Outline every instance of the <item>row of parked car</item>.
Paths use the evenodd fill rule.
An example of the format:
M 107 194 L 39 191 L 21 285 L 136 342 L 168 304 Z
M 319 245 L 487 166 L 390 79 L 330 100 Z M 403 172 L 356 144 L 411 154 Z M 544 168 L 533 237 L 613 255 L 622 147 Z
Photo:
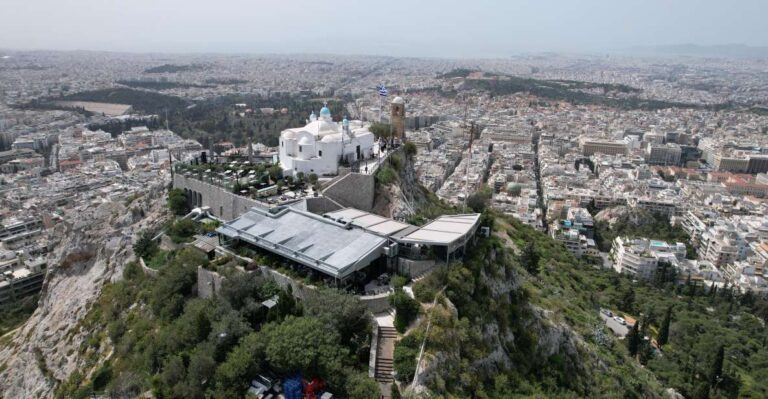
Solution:
M 613 312 L 609 310 L 605 309 L 601 309 L 601 313 L 603 314 L 607 317 L 611 317 L 617 322 L 622 325 L 627 325 L 627 324 L 626 320 L 622 317 L 618 316 L 614 316 Z

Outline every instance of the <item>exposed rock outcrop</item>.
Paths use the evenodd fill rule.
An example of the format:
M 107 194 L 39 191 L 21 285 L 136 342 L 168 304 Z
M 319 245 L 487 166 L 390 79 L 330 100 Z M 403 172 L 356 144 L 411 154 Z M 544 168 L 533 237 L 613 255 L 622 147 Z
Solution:
M 429 205 L 432 200 L 436 200 L 436 198 L 430 199 L 428 190 L 419 183 L 412 160 L 404 155 L 404 151 L 393 154 L 400 162 L 398 173 L 398 183 L 389 185 L 376 184 L 375 201 L 373 205 L 373 213 L 396 219 L 404 219 L 414 214 L 419 210 Z
M 166 182 L 158 182 L 146 188 L 142 196 L 131 203 L 128 208 L 123 203 L 111 202 L 84 205 L 69 211 L 63 223 L 55 227 L 53 234 L 61 239 L 50 259 L 51 268 L 44 283 L 38 307 L 28 321 L 16 331 L 11 342 L 0 348 L 0 396 L 4 398 L 19 398 L 52 397 L 58 384 L 66 380 L 75 370 L 84 371 L 84 359 L 80 358 L 81 348 L 89 337 L 89 332 L 81 328 L 81 321 L 106 282 L 121 278 L 124 264 L 133 259 L 132 244 L 140 231 L 158 224 L 165 213 L 165 202 Z

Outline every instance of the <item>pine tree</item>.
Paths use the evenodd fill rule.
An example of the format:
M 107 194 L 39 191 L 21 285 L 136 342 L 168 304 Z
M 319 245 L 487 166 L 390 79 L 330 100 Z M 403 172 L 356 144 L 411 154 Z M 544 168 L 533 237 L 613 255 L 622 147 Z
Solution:
M 648 331 L 650 324 L 654 317 L 652 309 L 648 308 L 643 316 L 640 330 L 641 336 L 645 337 L 646 336 L 648 335 Z
M 521 258 L 521 262 L 526 270 L 533 275 L 537 275 L 539 271 L 539 255 L 537 252 L 533 241 L 529 241 L 526 245 L 523 251 Z
M 709 380 L 711 386 L 714 387 L 721 378 L 723 369 L 724 357 L 724 346 L 720 344 L 718 351 L 712 364 L 710 369 Z
M 635 357 L 637 355 L 640 343 L 639 325 L 640 323 L 636 321 L 629 333 L 627 337 L 627 345 L 629 353 L 631 357 Z
M 621 309 L 627 312 L 632 312 L 634 307 L 635 295 L 633 288 L 630 286 L 628 290 L 624 294 L 621 301 Z
M 671 322 L 672 310 L 672 306 L 668 306 L 667 310 L 658 334 L 657 343 L 660 347 L 668 343 L 669 335 L 669 330 Z

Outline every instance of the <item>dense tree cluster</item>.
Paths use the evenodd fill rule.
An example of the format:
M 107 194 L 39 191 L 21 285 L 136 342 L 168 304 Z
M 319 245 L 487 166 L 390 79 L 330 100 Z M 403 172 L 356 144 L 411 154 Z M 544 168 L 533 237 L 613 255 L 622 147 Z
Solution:
M 185 249 L 171 254 L 157 278 L 147 277 L 135 263 L 127 265 L 123 281 L 108 284 L 80 327 L 91 335 L 82 356 L 94 359 L 100 350 L 114 350 L 113 354 L 89 379 L 87 370 L 76 373 L 58 388 L 57 397 L 86 398 L 94 391 L 103 391 L 114 397 L 136 397 L 150 389 L 157 398 L 224 398 L 243 397 L 250 382 L 258 372 L 269 372 L 287 376 L 300 373 L 309 378 L 318 377 L 325 381 L 332 393 L 352 399 L 369 399 L 379 388 L 366 374 L 370 324 L 367 308 L 349 294 L 332 290 L 321 290 L 298 303 L 292 295 L 258 273 L 242 273 L 232 267 L 234 260 L 222 258 L 207 266 L 228 276 L 216 298 L 202 299 L 195 296 L 198 265 L 207 265 L 207 260 L 194 249 Z M 277 306 L 266 308 L 261 302 L 271 298 L 277 298 Z
M 621 216 L 611 227 L 608 222 L 600 221 L 595 222 L 595 239 L 600 250 L 605 252 L 610 251 L 614 239 L 619 236 L 641 237 L 671 242 L 681 242 L 687 245 L 687 256 L 691 258 L 695 257 L 695 251 L 690 244 L 690 238 L 680 225 L 673 226 L 669 223 L 669 219 L 665 215 L 638 210 L 633 210 Z

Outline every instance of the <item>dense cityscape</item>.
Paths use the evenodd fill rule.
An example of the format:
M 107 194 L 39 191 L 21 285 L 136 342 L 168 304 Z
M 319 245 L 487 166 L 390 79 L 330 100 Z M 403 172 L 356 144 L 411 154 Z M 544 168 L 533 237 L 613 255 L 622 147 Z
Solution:
M 537 52 L 494 58 L 305 54 L 147 53 L 0 49 L 0 398 L 190 398 L 327 399 L 580 397 L 627 398 L 768 398 L 768 331 L 768 68 L 765 56 L 742 56 L 749 47 L 716 47 L 727 55 L 691 54 L 706 48 L 607 53 Z

